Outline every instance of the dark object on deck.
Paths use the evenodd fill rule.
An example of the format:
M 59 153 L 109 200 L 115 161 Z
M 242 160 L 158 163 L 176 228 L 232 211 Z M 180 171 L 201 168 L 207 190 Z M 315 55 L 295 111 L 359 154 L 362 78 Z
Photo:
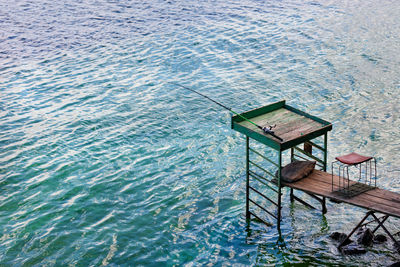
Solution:
M 387 241 L 387 237 L 385 235 L 381 234 L 376 234 L 378 235 L 375 235 L 373 242 L 379 244 L 383 243 Z
M 351 243 L 345 246 L 341 247 L 341 251 L 343 254 L 350 255 L 355 255 L 362 254 L 366 253 L 366 249 L 358 244 L 356 243 Z
M 361 245 L 368 246 L 372 245 L 374 237 L 374 235 L 372 231 L 368 228 L 360 228 L 358 233 L 357 234 L 357 243 Z
M 282 168 L 281 173 L 281 177 L 282 181 L 290 183 L 295 182 L 310 175 L 315 168 L 316 162 L 317 161 L 295 161 L 291 163 Z M 278 176 L 278 172 L 276 172 L 276 176 Z

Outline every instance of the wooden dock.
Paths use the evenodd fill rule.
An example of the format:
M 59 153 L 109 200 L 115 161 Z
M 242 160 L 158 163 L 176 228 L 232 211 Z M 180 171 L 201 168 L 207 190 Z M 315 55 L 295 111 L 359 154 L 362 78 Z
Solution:
M 294 183 L 286 183 L 282 181 L 282 185 L 291 188 L 334 200 L 334 201 L 341 202 L 367 209 L 376 212 L 399 218 L 400 218 L 400 194 L 386 190 L 377 188 L 373 189 L 350 198 L 345 197 L 332 191 L 332 174 L 323 171 L 315 170 L 307 177 Z M 338 186 L 339 180 L 339 176 L 333 176 L 334 182 L 334 186 Z
M 340 202 L 363 208 L 367 210 L 364 217 L 339 246 L 343 247 L 357 229 L 374 221 L 378 226 L 372 230 L 373 234 L 380 228 L 385 231 L 396 245 L 400 248 L 400 242 L 396 240 L 394 236 L 400 233 L 391 234 L 384 224 L 389 217 L 400 218 L 400 194 L 374 187 L 369 184 L 363 184 L 349 181 L 350 186 L 355 183 L 355 187 L 362 190 L 355 190 L 350 197 L 339 193 L 339 177 L 327 172 L 328 132 L 332 130 L 332 124 L 324 120 L 306 113 L 291 106 L 287 105 L 285 101 L 281 101 L 234 116 L 230 124 L 233 129 L 246 135 L 246 217 L 248 221 L 252 215 L 268 225 L 271 225 L 255 213 L 263 211 L 268 215 L 276 220 L 278 229 L 280 234 L 282 202 L 282 187 L 290 187 L 290 201 L 297 201 L 311 208 L 316 208 L 295 195 L 294 191 L 299 190 L 307 193 L 315 199 L 319 201 L 322 207 L 322 213 L 327 213 L 326 199 L 330 199 L 336 202 Z M 311 160 L 316 161 L 316 166 L 322 170 L 315 170 L 307 177 L 293 183 L 284 182 L 281 178 L 283 158 L 285 150 L 290 150 L 290 162 L 297 160 Z M 271 128 L 282 140 L 265 133 L 247 121 L 243 117 L 250 119 L 257 124 Z M 268 155 L 251 147 L 250 138 L 270 148 Z M 255 195 L 262 198 L 277 208 L 275 212 L 256 202 Z M 258 190 L 252 183 L 260 183 L 265 186 L 265 190 Z M 374 213 L 381 213 L 384 217 L 378 218 Z M 364 223 L 369 217 L 373 217 L 372 221 Z M 262 161 L 254 161 L 258 157 Z M 277 194 L 277 199 L 271 196 Z M 269 195 L 264 191 L 270 191 Z

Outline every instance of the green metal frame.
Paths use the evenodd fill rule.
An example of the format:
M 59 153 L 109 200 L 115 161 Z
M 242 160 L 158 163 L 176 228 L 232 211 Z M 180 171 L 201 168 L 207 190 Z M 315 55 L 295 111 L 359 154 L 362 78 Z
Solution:
M 315 160 L 322 169 L 326 172 L 327 164 L 327 132 L 332 129 L 332 125 L 328 122 L 287 105 L 284 100 L 266 106 L 242 113 L 241 115 L 250 119 L 281 108 L 285 109 L 318 122 L 321 124 L 321 128 L 292 140 L 280 142 L 270 136 L 254 131 L 239 124 L 244 119 L 236 115 L 232 117 L 231 124 L 232 129 L 236 130 L 246 135 L 246 219 L 249 220 L 252 216 L 262 221 L 267 225 L 271 225 L 249 208 L 251 204 L 255 206 L 277 220 L 277 227 L 280 233 L 282 202 L 282 186 L 281 182 L 282 156 L 284 150 L 291 149 L 290 157 L 292 161 L 298 158 Z M 250 138 L 259 142 L 277 151 L 278 157 L 274 160 L 269 158 L 261 153 L 250 147 Z M 253 179 L 273 191 L 277 194 L 277 200 L 275 201 L 265 194 L 253 187 L 250 183 Z M 269 164 L 277 168 L 277 176 L 276 176 L 258 163 L 254 162 L 249 156 L 253 154 L 259 156 Z M 276 206 L 276 213 L 269 211 L 249 196 L 254 193 Z M 323 155 L 323 160 L 297 146 L 307 142 L 314 148 L 321 150 Z M 326 204 L 325 197 L 321 199 L 314 195 L 310 195 L 321 203 L 323 213 L 326 213 Z M 293 194 L 293 189 L 291 189 L 290 197 L 291 201 L 297 200 L 307 206 L 313 207 Z M 320 136 L 324 136 L 324 145 L 322 146 L 310 141 Z M 253 171 L 255 167 L 258 171 Z M 263 175 L 259 174 L 260 171 Z
M 266 187 L 266 188 L 275 192 L 280 196 L 281 193 L 280 179 L 274 180 L 276 178 L 274 174 L 262 167 L 260 163 L 257 163 L 250 159 L 250 153 L 254 154 L 261 157 L 265 161 L 273 166 L 273 167 L 278 168 L 279 177 L 280 175 L 280 155 L 278 158 L 278 162 L 273 161 L 261 153 L 250 147 L 250 138 L 246 135 L 246 219 L 250 221 L 251 215 L 268 225 L 272 225 L 271 224 L 262 219 L 255 212 L 250 210 L 250 204 L 254 205 L 263 211 L 277 220 L 280 225 L 280 218 L 281 200 L 279 196 L 277 200 L 276 201 L 265 195 L 267 194 L 261 192 L 250 184 L 250 178 Z M 272 211 L 268 211 L 267 209 L 250 197 L 250 192 L 254 193 L 260 196 L 267 201 L 277 207 L 278 211 L 276 215 Z M 259 172 L 264 173 L 260 174 Z M 258 171 L 253 170 L 255 169 Z
M 322 146 L 318 145 L 311 141 L 307 141 L 312 148 L 316 148 L 321 151 L 323 155 L 323 160 L 314 155 L 296 146 L 291 148 L 291 163 L 298 158 L 305 160 L 315 160 L 317 166 L 321 167 L 321 170 L 326 171 L 327 169 L 327 132 L 324 135 L 324 145 Z M 294 190 L 292 187 L 290 190 L 290 198 L 291 202 L 297 201 L 310 208 L 315 209 L 314 207 L 303 200 L 299 198 L 294 195 Z M 327 211 L 326 204 L 326 198 L 324 197 L 321 198 L 312 194 L 306 193 L 320 202 L 322 206 L 322 212 L 324 215 Z
M 241 122 L 245 120 L 238 115 L 232 116 L 231 124 L 231 128 L 244 134 L 249 137 L 262 143 L 276 150 L 280 151 L 284 151 L 293 147 L 320 136 L 324 134 L 332 129 L 332 124 L 326 121 L 299 110 L 286 104 L 285 100 L 246 112 L 240 114 L 250 120 L 253 118 L 263 114 L 268 113 L 281 108 L 284 108 L 293 112 L 300 115 L 318 122 L 324 126 L 318 130 L 313 132 L 302 136 L 293 140 L 286 141 L 280 142 L 274 139 L 267 135 L 256 132 L 239 124 Z

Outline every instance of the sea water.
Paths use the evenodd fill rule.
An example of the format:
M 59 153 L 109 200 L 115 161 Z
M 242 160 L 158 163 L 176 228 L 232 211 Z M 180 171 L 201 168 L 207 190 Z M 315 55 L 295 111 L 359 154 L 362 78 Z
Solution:
M 224 1 L 167 1 L 87 0 L 83 1 L 37 0 L 1 1 L 0 6 L 0 266 L 104 266 L 283 265 L 387 265 L 400 260 L 390 242 L 370 248 L 364 256 L 342 256 L 329 236 L 332 231 L 348 232 L 362 218 L 364 210 L 347 205 L 328 202 L 328 213 L 323 216 L 319 210 L 310 210 L 298 203 L 291 205 L 284 189 L 281 240 L 276 229 L 255 221 L 247 225 L 245 217 L 245 137 L 230 129 L 230 113 L 202 98 L 169 82 L 176 82 L 199 91 L 241 112 L 284 99 L 288 104 L 333 123 L 328 141 L 329 163 L 337 156 L 354 151 L 378 158 L 379 187 L 400 192 L 400 130 L 399 126 L 400 58 L 400 1 L 330 1 L 314 0 L 260 1 L 256 0 Z M 390 229 L 397 228 L 393 219 Z

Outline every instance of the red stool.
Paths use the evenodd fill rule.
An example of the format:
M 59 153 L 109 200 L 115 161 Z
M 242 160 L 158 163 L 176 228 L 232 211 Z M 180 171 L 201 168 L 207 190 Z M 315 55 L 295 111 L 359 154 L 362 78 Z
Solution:
M 366 191 L 376 188 L 376 179 L 377 177 L 376 160 L 374 157 L 364 156 L 353 152 L 347 155 L 336 157 L 336 161 L 332 162 L 332 191 L 336 192 L 340 193 L 346 196 L 351 197 L 359 194 Z M 359 173 L 358 180 L 356 181 L 350 179 L 349 171 L 349 167 L 354 167 L 358 169 Z M 339 168 L 339 180 L 338 189 L 335 191 L 334 188 L 334 168 L 337 164 Z

